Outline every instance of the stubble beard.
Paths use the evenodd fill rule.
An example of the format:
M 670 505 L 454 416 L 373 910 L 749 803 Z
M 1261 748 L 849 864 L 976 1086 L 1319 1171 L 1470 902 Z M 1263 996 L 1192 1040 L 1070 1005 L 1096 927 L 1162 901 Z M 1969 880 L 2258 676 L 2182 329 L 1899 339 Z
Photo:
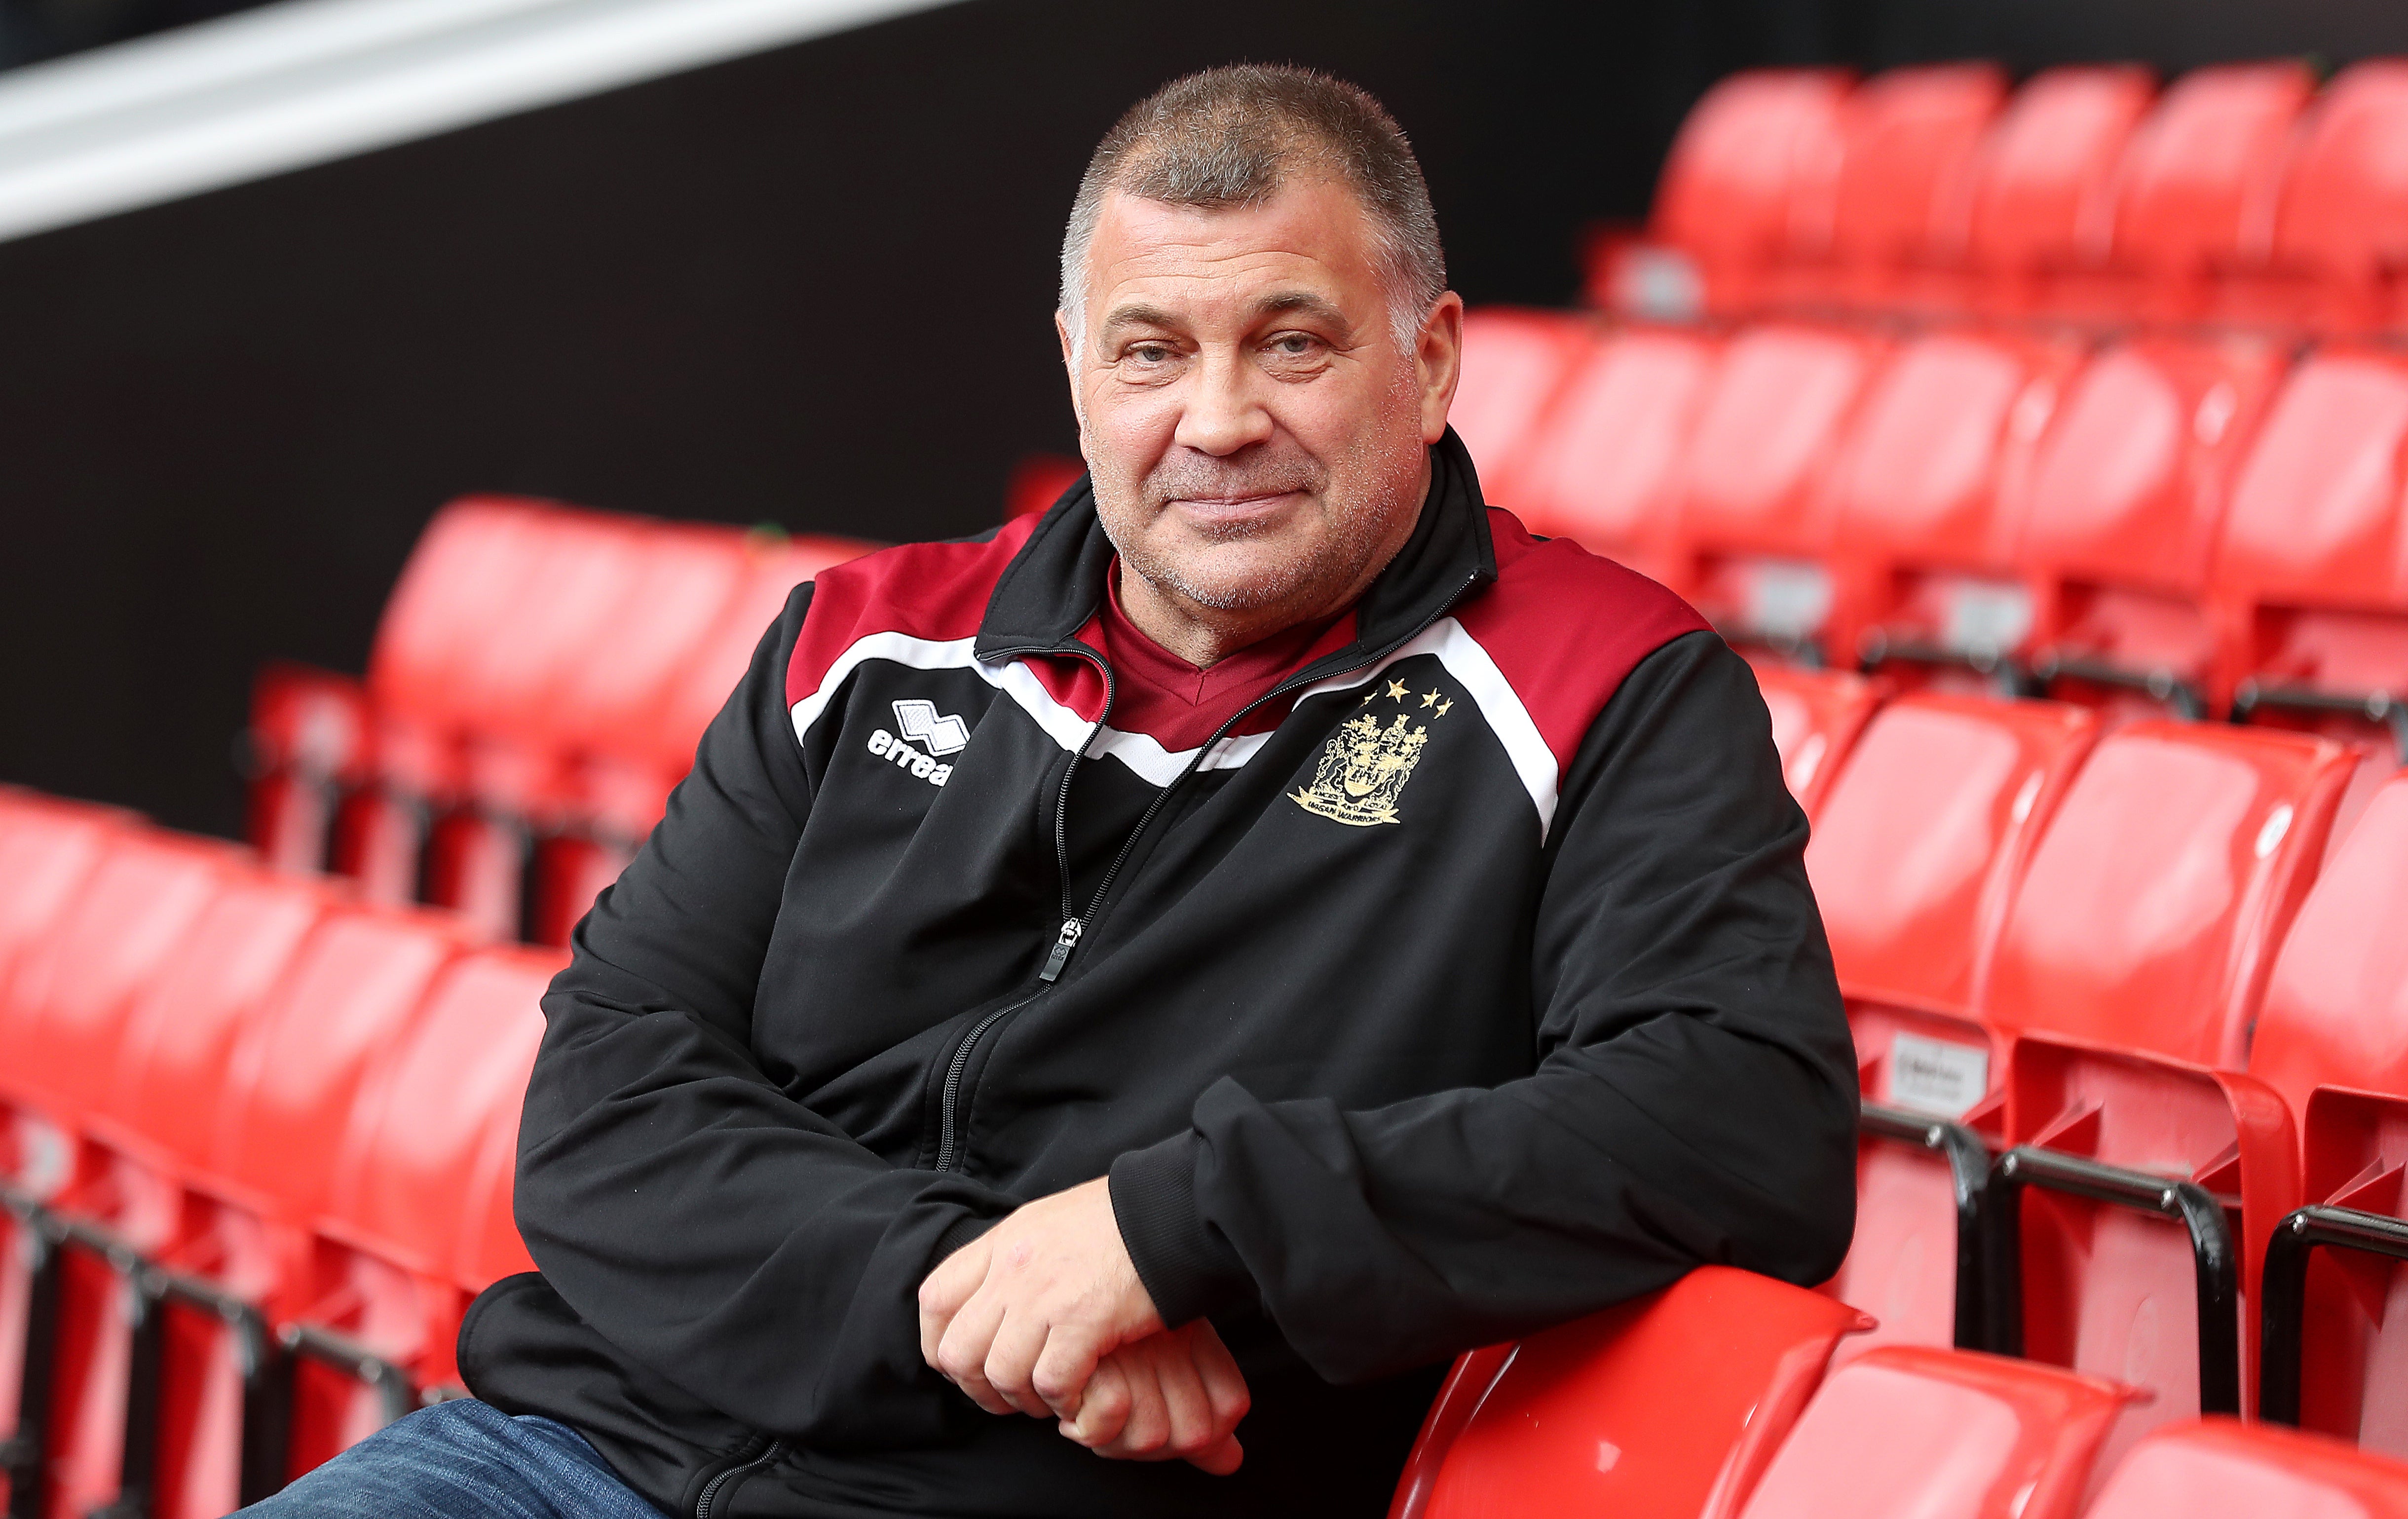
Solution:
M 1330 466 L 1298 451 L 1282 454 L 1254 451 L 1228 461 L 1189 456 L 1165 463 L 1135 485 L 1135 510 L 1120 510 L 1118 482 L 1094 481 L 1103 525 L 1125 566 L 1165 594 L 1218 611 L 1246 614 L 1293 605 L 1307 618 L 1377 567 L 1368 562 L 1381 551 L 1398 512 L 1419 507 L 1402 500 L 1420 481 L 1423 451 L 1417 437 L 1403 432 L 1399 414 L 1414 401 L 1412 367 L 1407 364 L 1385 399 L 1378 428 L 1356 437 Z M 1263 563 L 1259 555 L 1225 567 L 1164 550 L 1145 533 L 1174 499 L 1273 494 L 1298 492 L 1314 500 L 1326 529 L 1305 539 L 1301 552 Z M 1267 535 L 1260 525 L 1243 523 L 1194 529 L 1214 544 L 1241 544 Z M 1411 448 L 1398 445 L 1399 434 L 1411 438 Z

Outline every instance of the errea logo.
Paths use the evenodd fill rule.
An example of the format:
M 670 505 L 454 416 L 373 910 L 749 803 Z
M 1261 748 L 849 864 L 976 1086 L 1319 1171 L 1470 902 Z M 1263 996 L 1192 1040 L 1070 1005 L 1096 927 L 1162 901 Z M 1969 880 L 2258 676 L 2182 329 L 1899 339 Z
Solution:
M 940 715 L 933 702 L 923 699 L 899 699 L 891 703 L 901 738 L 882 728 L 870 734 L 867 746 L 871 754 L 886 760 L 939 788 L 949 780 L 953 766 L 937 762 L 938 757 L 953 754 L 968 746 L 969 727 L 959 715 Z M 908 739 L 925 745 L 929 752 L 922 754 Z

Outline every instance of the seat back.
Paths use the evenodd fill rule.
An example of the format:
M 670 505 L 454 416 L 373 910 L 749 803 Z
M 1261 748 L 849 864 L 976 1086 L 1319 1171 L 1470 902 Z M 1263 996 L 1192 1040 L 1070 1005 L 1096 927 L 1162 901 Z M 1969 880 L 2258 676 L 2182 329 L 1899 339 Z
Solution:
M 21 793 L 0 794 L 0 1046 L 12 1046 L 31 1025 L 34 1004 L 21 988 L 25 962 L 36 956 L 97 867 L 125 833 L 125 816 L 106 810 L 54 803 Z M 14 1061 L 0 1062 L 0 1096 L 24 1097 L 35 1090 Z
M 125 1057 L 119 1065 L 115 1086 L 93 1120 L 104 1137 L 163 1168 L 188 1175 L 208 1163 L 235 1051 L 300 953 L 303 945 L 337 899 L 320 881 L 260 871 L 239 871 L 225 878 L 176 950 L 176 974 L 153 981 L 138 998 L 124 1025 Z
M 1701 335 L 1675 330 L 1638 328 L 1609 333 L 1570 375 L 1541 437 L 1533 443 L 1515 505 L 1536 533 L 1572 537 L 1592 550 L 1664 579 L 1678 573 L 1671 561 L 1680 480 L 1691 424 L 1713 371 L 1714 346 Z
M 242 852 L 225 844 L 149 829 L 122 829 L 53 925 L 19 965 L 13 987 L 24 1018 L 8 1045 L 12 1082 L 24 1083 L 36 1104 L 60 1125 L 74 1125 L 112 1090 L 123 1054 L 126 1022 L 142 992 L 165 977 L 181 978 L 180 951 L 194 924 L 243 861 Z
M 2315 1088 L 2327 1084 L 2408 1098 L 2408 937 L 2397 931 L 2408 919 L 2408 774 L 2386 783 L 2329 858 L 2290 927 L 2269 980 L 2249 1063 L 2250 1071 L 2280 1092 L 2295 1113 L 2306 1113 Z
M 510 623 L 514 608 L 538 572 L 562 509 L 546 503 L 510 497 L 482 496 L 456 500 L 437 512 L 415 546 L 380 621 L 367 677 L 370 695 L 384 715 L 408 718 L 440 731 L 466 722 L 476 693 L 466 684 L 468 673 L 486 660 L 497 632 Z
M 2295 735 L 2153 721 L 2128 727 L 2100 741 L 2044 832 L 2014 894 L 1980 1005 L 1989 1022 L 2012 1032 L 2049 1034 L 2237 1071 L 2244 1062 L 2249 1030 L 2275 949 L 2314 876 L 2341 792 L 2356 762 L 2343 746 Z
M 565 752 L 577 753 L 642 747 L 634 737 L 649 728 L 673 682 L 715 629 L 747 572 L 742 536 L 731 528 L 634 521 L 596 524 L 617 535 L 635 556 L 633 586 L 619 604 L 619 613 L 595 630 L 590 641 L 570 652 L 536 719 L 541 738 Z
M 2096 718 L 2080 708 L 2043 702 L 2008 702 L 1919 692 L 1895 700 L 1874 716 L 1838 773 L 1805 855 L 1843 992 L 1849 1000 L 1870 1097 L 1955 1117 L 1989 1090 L 1996 1076 L 1986 1041 L 1972 1025 L 1977 990 L 2015 881 L 2097 738 Z M 1972 1043 L 1956 1061 L 1974 1076 L 1960 1086 L 1947 1086 L 1936 1066 L 1902 1073 L 1889 1061 L 1889 1042 L 1899 1031 Z
M 2408 691 L 2408 512 L 2402 509 L 2403 485 L 2408 485 L 2408 359 L 2372 350 L 2336 349 L 2313 356 L 2293 371 L 2275 399 L 2236 478 L 2214 571 L 2217 595 L 2234 629 L 2228 645 L 2228 680 L 2271 687 L 2301 687 L 2357 696 L 2378 691 Z
M 556 950 L 511 947 L 484 949 L 453 961 L 433 984 L 393 1053 L 353 1109 L 325 1223 L 342 1240 L 412 1272 L 449 1277 L 472 1215 L 463 1205 L 476 1180 L 476 1168 L 490 1135 L 506 1115 L 514 1123 L 544 1025 L 538 1001 L 567 956 Z
M 1732 1268 L 1710 1266 L 1696 1269 L 1670 1288 L 1498 1349 L 1464 1356 L 1431 1409 L 1392 1502 L 1389 1519 L 1450 1519 L 1505 1513 L 1678 1513 L 1722 1519 L 1735 1513 L 1824 1374 L 1831 1351 L 1842 1336 L 1868 1324 L 1860 1313 L 1828 1297 Z
M 2130 138 L 2114 175 L 2112 255 L 2118 265 L 2162 279 L 2193 280 L 2238 262 L 2243 253 L 2244 213 L 2277 173 L 2300 114 L 2315 92 L 2315 77 L 2304 64 L 2287 61 L 2199 67 L 2173 82 Z
M 1831 70 L 1755 70 L 1727 75 L 1691 108 L 1666 160 L 1653 210 L 1650 231 L 1712 268 L 1768 264 L 1787 255 L 1803 237 L 1812 237 L 1818 193 L 1828 182 L 1817 171 L 1836 156 L 1842 107 L 1851 89 L 1848 75 Z
M 2009 276 L 2081 262 L 2103 249 L 2107 230 L 2110 189 L 2128 140 L 2155 95 L 2149 73 L 2134 66 L 2082 66 L 2048 68 L 2023 85 L 1984 144 L 1971 175 L 1960 234 L 1963 258 L 1976 269 Z
M 1769 323 L 1744 330 L 1727 343 L 1708 384 L 1689 440 L 1680 524 L 1696 561 L 1684 579 L 1702 612 L 1733 633 L 1791 640 L 1817 638 L 1829 616 L 1838 592 L 1825 560 L 1832 544 L 1832 505 L 1823 485 L 1849 420 L 1884 356 L 1882 348 L 1863 335 L 1790 323 Z
M 2274 197 L 2269 241 L 2274 264 L 2333 281 L 2364 286 L 2408 263 L 2408 166 L 2397 146 L 2408 130 L 2408 59 L 2377 59 L 2358 64 L 2337 76 L 2305 115 Z
M 2102 1441 L 2130 1391 L 2101 1379 L 2004 1357 L 1909 1346 L 1873 1349 L 1832 1371 L 1801 1415 L 1742 1511 L 1744 1519 L 2072 1519 Z
M 2168 1426 L 2141 1440 L 2113 1470 L 2086 1512 L 2087 1519 L 2158 1519 L 2173 1513 L 2191 1519 L 2259 1519 L 2277 1514 L 2299 1519 L 2408 1519 L 2408 1464 L 2362 1453 L 2329 1439 L 2273 1426 L 2217 1418 Z
M 1831 477 L 1839 558 L 1848 562 L 1862 591 L 1850 625 L 1835 622 L 1828 646 L 1843 656 L 1864 640 L 1868 651 L 1914 645 L 1990 661 L 2020 648 L 2032 623 L 2028 595 L 2012 574 L 2023 479 L 2071 363 L 2065 351 L 2012 339 L 1937 332 L 1902 346 L 1866 395 Z
M 1595 346 L 1595 332 L 1584 319 L 1566 312 L 1488 307 L 1466 313 L 1460 379 L 1448 419 L 1470 452 L 1487 500 L 1512 508 L 1519 504 L 1520 481 L 1559 389 Z
M 447 917 L 401 910 L 343 909 L 329 914 L 311 936 L 234 1053 L 213 1141 L 209 1172 L 249 1207 L 298 1224 L 324 1208 L 353 1101 L 367 1072 L 388 1059 L 439 971 L 467 946 L 466 930 Z
M 746 540 L 747 569 L 711 631 L 691 653 L 667 688 L 650 734 L 650 758 L 671 777 L 681 777 L 691 766 L 700 738 L 745 674 L 755 651 L 795 589 L 823 570 L 873 550 L 877 546 L 856 539 L 806 536 L 789 538 L 756 537 Z
M 1828 225 L 1823 239 L 1835 262 L 1856 266 L 1896 265 L 1926 253 L 1953 195 L 1960 194 L 1974 151 L 2009 96 L 2006 76 L 1992 63 L 1967 63 L 1895 68 L 1874 76 L 1845 98 L 1839 117 L 1840 152 L 1829 194 Z
M 2039 653 L 2145 676 L 2161 670 L 2205 692 L 2215 667 L 2215 626 L 2207 603 L 2208 576 L 2235 468 L 2283 375 L 2283 351 L 2266 339 L 2239 336 L 2196 340 L 2146 337 L 2122 339 L 2102 350 L 2074 377 L 2028 472 L 2018 558 L 2036 586 Z
M 2408 918 L 2408 775 L 2385 784 L 2332 855 L 2292 925 L 2270 980 L 2251 1053 L 2250 1073 L 2272 1085 L 2300 1117 L 2305 1201 L 2408 1219 L 2401 1181 L 2408 1176 L 2408 948 L 2398 929 Z M 2399 1262 L 2344 1249 L 2312 1254 L 2303 1287 L 2299 1412 L 2300 1426 L 2408 1456 L 2408 1283 Z
M 520 1113 L 515 1109 L 505 1111 L 488 1133 L 475 1163 L 466 1196 L 465 1222 L 453 1268 L 455 1281 L 466 1293 L 475 1294 L 505 1277 L 536 1269 L 515 1221 L 513 1204 Z
M 1814 817 L 1860 732 L 1880 703 L 1883 692 L 1874 683 L 1851 672 L 1804 669 L 1767 662 L 1756 670 L 1788 788 L 1810 817 Z

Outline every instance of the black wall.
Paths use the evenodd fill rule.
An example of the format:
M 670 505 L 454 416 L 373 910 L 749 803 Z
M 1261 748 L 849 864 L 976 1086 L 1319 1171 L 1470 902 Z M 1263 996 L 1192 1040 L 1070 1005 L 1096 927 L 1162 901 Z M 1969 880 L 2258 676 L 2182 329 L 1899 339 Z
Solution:
M 2022 68 L 2068 58 L 2149 57 L 2172 69 L 2217 58 L 2315 50 L 2329 62 L 2408 47 L 2408 9 L 2392 1 L 2190 0 L 1698 0 L 1553 7 L 1498 0 L 1226 0 L 1209 7 L 1115 0 L 976 0 L 847 35 L 0 248 L 0 779 L 131 804 L 176 825 L 235 832 L 240 795 L 227 760 L 253 666 L 273 654 L 360 669 L 384 595 L 428 512 L 455 493 L 517 491 L 616 509 L 898 538 L 969 532 L 992 523 L 1013 459 L 1073 445 L 1050 326 L 1055 244 L 1071 189 L 1093 141 L 1130 100 L 1178 71 L 1233 58 L 1296 60 L 1348 74 L 1383 96 L 1421 146 L 1459 286 L 1472 301 L 1568 301 L 1577 230 L 1591 218 L 1639 215 L 1679 116 L 1713 78 L 1747 64 L 1997 55 Z

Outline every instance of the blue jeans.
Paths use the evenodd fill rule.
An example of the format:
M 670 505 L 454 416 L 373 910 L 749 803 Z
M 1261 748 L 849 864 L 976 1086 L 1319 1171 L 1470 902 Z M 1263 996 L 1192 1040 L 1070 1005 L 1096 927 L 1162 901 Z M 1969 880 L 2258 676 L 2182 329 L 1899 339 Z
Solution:
M 474 1399 L 458 1399 L 415 1412 L 291 1483 L 279 1494 L 239 1512 L 263 1519 L 663 1519 L 658 1511 L 623 1482 L 583 1439 L 568 1426 L 538 1416 L 513 1417 Z

